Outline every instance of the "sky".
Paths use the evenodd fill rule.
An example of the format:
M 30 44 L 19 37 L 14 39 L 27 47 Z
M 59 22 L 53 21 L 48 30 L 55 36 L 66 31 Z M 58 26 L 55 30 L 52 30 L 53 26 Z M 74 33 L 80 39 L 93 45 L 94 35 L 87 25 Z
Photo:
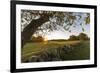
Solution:
M 47 38 L 49 39 L 47 40 L 58 39 L 67 39 L 72 35 L 77 35 L 75 36 L 79 35 L 79 33 L 83 32 L 84 33 L 88 35 L 89 38 L 90 34 L 90 25 L 89 24 L 87 25 L 82 26 L 86 29 L 85 30 L 84 32 L 82 31 L 82 27 L 80 26 L 75 27 L 77 28 L 72 28 L 72 29 L 71 33 L 67 31 L 65 31 L 61 26 L 61 29 L 57 30 L 56 30 L 45 36 Z

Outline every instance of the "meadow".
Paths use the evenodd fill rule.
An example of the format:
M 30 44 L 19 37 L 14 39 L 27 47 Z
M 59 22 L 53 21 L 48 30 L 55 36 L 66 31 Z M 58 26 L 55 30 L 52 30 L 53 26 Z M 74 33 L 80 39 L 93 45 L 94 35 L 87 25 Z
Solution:
M 21 61 L 22 63 L 35 62 L 40 62 L 55 61 L 61 61 L 76 60 L 85 60 L 90 59 L 90 42 L 89 40 L 81 41 L 66 41 L 62 40 L 62 41 L 57 40 L 59 41 L 56 40 L 52 41 L 48 40 L 50 41 L 36 42 L 30 42 L 25 45 L 21 50 Z

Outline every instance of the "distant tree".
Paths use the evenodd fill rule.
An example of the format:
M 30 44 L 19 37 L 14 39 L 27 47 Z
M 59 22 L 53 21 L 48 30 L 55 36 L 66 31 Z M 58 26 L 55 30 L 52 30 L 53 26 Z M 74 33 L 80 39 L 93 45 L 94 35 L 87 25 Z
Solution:
M 44 38 L 42 36 L 38 36 L 37 39 L 38 42 L 40 42 L 44 41 Z
M 71 35 L 69 39 L 70 40 L 79 40 L 78 36 L 72 35 Z
M 31 41 L 36 42 L 40 42 L 44 41 L 44 38 L 41 36 L 36 37 L 32 36 Z
M 68 40 L 89 40 L 89 36 L 88 38 L 87 34 L 83 33 L 81 33 L 77 36 L 73 35 L 72 34 Z
M 78 37 L 79 37 L 79 40 L 89 40 L 88 36 L 86 36 L 88 35 L 84 33 L 80 33 Z
M 30 40 L 33 42 L 37 41 L 36 40 L 36 37 L 32 36 Z

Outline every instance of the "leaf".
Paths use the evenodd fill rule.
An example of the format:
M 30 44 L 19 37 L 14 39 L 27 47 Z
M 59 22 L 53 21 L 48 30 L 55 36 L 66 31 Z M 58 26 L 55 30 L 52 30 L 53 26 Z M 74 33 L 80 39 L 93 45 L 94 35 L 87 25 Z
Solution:
M 83 33 L 84 32 L 84 28 L 82 28 Z
M 79 24 L 82 26 L 82 23 Z
M 65 29 L 68 30 L 71 28 L 69 27 L 67 28 Z
M 79 19 L 81 19 L 83 17 L 80 15 L 78 15 Z
M 71 30 L 68 31 L 71 33 Z
M 90 17 L 88 17 L 90 16 L 86 17 L 85 23 L 88 24 L 90 23 Z

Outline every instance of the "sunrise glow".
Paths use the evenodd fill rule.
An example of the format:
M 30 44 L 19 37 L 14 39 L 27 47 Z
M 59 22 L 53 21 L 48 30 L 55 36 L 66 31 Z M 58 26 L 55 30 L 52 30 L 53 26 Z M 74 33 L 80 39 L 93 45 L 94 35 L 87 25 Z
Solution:
M 46 37 L 44 37 L 44 41 L 48 41 L 48 38 Z

